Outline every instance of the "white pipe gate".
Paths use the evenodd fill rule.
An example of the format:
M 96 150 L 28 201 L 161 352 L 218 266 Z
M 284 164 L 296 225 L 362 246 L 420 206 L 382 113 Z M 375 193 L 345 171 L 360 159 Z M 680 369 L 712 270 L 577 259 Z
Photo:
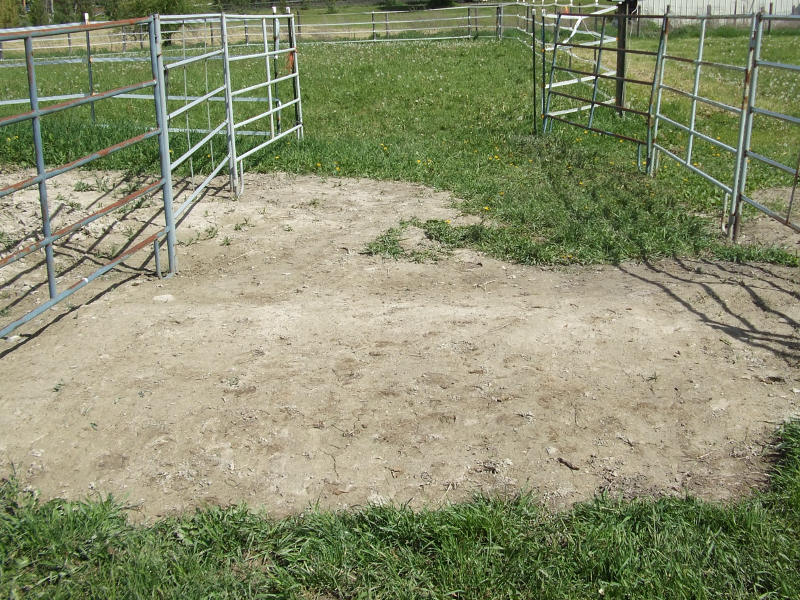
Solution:
M 126 258 L 152 244 L 157 274 L 161 277 L 160 244 L 166 240 L 169 274 L 177 273 L 176 223 L 206 190 L 214 177 L 227 168 L 233 193 L 243 191 L 244 161 L 256 152 L 289 135 L 303 136 L 301 97 L 293 17 L 292 13 L 265 15 L 229 15 L 221 14 L 158 16 L 118 21 L 0 30 L 0 44 L 13 48 L 15 43 L 22 47 L 28 82 L 28 98 L 1 100 L 0 105 L 28 104 L 29 111 L 0 117 L 0 128 L 27 121 L 32 122 L 36 175 L 0 188 L 0 198 L 37 185 L 41 218 L 41 232 L 27 235 L 37 241 L 19 246 L 0 258 L 0 270 L 39 250 L 44 250 L 49 299 L 0 329 L 2 338 L 122 263 Z M 150 138 L 159 139 L 160 178 L 75 222 L 53 231 L 48 194 L 48 180 L 124 149 L 141 143 Z M 41 118 L 90 104 L 94 121 L 95 105 L 120 99 L 137 99 L 153 103 L 156 121 L 140 134 L 64 164 L 46 165 Z M 70 285 L 60 289 L 55 262 L 55 245 L 99 218 L 161 191 L 164 220 L 161 229 L 115 254 L 110 261 Z M 53 96 L 40 95 L 36 77 L 37 65 L 86 63 L 90 88 L 84 93 Z M 96 91 L 92 76 L 93 62 L 150 62 L 149 79 L 113 89 Z M 128 27 L 147 34 L 147 47 L 140 38 L 142 52 L 134 56 L 92 56 L 91 34 Z M 33 41 L 56 37 L 86 36 L 85 57 L 36 59 Z M 211 170 L 179 205 L 174 207 L 173 176 L 176 170 L 187 163 L 194 181 L 194 160 L 204 152 L 211 158 Z M 249 85 L 233 87 L 234 65 L 251 65 L 259 62 L 263 76 Z M 188 90 L 187 69 L 203 69 L 205 88 L 201 93 Z M 187 135 L 187 152 L 173 159 L 169 143 L 173 135 Z M 183 95 L 168 92 L 170 74 L 183 72 Z M 264 139 L 244 152 L 237 153 L 237 140 L 257 136 Z M 210 32 L 210 39 L 204 34 L 201 43 L 185 43 L 188 29 Z M 221 65 L 222 80 L 209 85 L 209 65 Z M 211 103 L 224 103 L 225 116 L 212 123 Z M 225 152 L 215 152 L 214 141 L 220 137 L 224 142 Z M 206 111 L 205 126 L 197 126 L 197 112 Z M 236 120 L 243 107 L 251 107 L 246 117 Z M 253 74 L 253 68 L 240 68 L 241 74 Z M 243 23 L 245 32 L 243 41 L 237 30 Z M 184 37 L 176 53 L 178 32 Z M 282 70 L 279 58 L 287 62 Z M 195 118 L 190 124 L 190 111 Z M 203 136 L 196 141 L 191 136 Z

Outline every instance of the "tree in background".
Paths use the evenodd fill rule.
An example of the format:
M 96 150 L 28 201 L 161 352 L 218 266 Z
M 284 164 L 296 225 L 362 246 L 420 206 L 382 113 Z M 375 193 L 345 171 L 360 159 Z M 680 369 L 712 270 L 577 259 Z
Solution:
M 82 21 L 84 13 L 88 13 L 91 18 L 93 15 L 94 3 L 89 0 L 54 0 L 53 15 L 53 22 L 58 23 L 72 23 Z
M 0 28 L 6 28 L 15 27 L 19 25 L 20 8 L 18 0 L 0 0 Z
M 30 0 L 29 4 L 28 19 L 31 25 L 37 26 L 49 24 L 50 18 L 45 0 Z
M 106 17 L 112 20 L 147 16 L 154 13 L 165 14 L 184 14 L 193 12 L 202 5 L 199 1 L 191 0 L 100 0 L 98 4 L 103 7 Z

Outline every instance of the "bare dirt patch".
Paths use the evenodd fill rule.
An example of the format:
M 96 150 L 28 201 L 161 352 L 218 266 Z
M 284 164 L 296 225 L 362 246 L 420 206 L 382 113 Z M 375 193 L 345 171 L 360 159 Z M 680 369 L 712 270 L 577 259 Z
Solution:
M 467 250 L 439 255 L 438 262 L 420 264 L 361 255 L 363 246 L 402 218 L 460 218 L 448 195 L 410 184 L 307 177 L 250 175 L 241 200 L 211 199 L 196 206 L 181 228 L 180 276 L 160 281 L 131 268 L 88 287 L 78 309 L 58 308 L 0 343 L 0 463 L 46 497 L 112 493 L 129 501 L 147 519 L 208 504 L 246 502 L 282 516 L 313 504 L 336 509 L 386 501 L 423 505 L 467 498 L 475 492 L 501 493 L 529 489 L 553 506 L 565 506 L 604 490 L 617 494 L 694 494 L 713 499 L 730 498 L 766 481 L 765 443 L 781 420 L 800 416 L 800 273 L 795 269 L 761 265 L 734 266 L 697 260 L 557 270 L 506 264 Z M 411 228 L 404 245 L 426 244 Z

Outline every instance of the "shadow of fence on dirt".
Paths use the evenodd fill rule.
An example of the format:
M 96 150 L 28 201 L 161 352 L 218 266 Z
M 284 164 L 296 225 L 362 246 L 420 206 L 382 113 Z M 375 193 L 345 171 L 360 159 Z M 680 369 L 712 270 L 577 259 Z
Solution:
M 676 259 L 662 265 L 645 262 L 645 266 L 653 276 L 645 276 L 621 265 L 619 269 L 633 278 L 658 288 L 666 296 L 682 306 L 709 327 L 749 346 L 766 350 L 784 359 L 790 367 L 800 367 L 800 322 L 785 312 L 775 307 L 765 297 L 765 291 L 785 295 L 790 302 L 797 302 L 800 298 L 796 282 L 775 270 L 763 265 L 738 265 L 701 260 L 688 260 Z M 766 316 L 760 325 L 742 315 L 751 311 L 739 312 L 722 290 L 726 288 L 744 290 L 746 300 Z M 686 290 L 695 290 L 713 302 L 712 307 L 701 307 L 699 302 Z

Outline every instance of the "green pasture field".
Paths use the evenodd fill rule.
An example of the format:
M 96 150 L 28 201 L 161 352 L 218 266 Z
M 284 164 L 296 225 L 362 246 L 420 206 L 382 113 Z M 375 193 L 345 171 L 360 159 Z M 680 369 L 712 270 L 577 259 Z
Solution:
M 246 169 L 413 181 L 453 192 L 462 210 L 484 216 L 480 224 L 458 227 L 436 221 L 420 223 L 428 235 L 448 247 L 471 246 L 498 257 L 527 264 L 610 263 L 675 256 L 708 256 L 726 260 L 798 264 L 798 258 L 780 249 L 727 244 L 717 228 L 723 199 L 716 189 L 666 158 L 655 180 L 637 171 L 635 146 L 558 123 L 551 135 L 534 135 L 530 52 L 517 41 L 479 40 L 393 44 L 301 45 L 299 60 L 302 84 L 305 136 L 303 143 L 288 139 L 253 156 Z M 97 103 L 97 125 L 90 123 L 88 107 L 42 120 L 47 164 L 57 164 L 137 134 L 154 123 L 152 104 L 141 100 L 114 100 Z M 41 94 L 85 92 L 85 65 L 42 65 L 36 69 Z M 800 142 L 800 127 L 755 130 L 754 146 L 790 164 Z M 33 165 L 30 125 L 22 124 L 0 131 L 0 163 Z M 155 140 L 96 163 L 97 168 L 116 168 L 131 172 L 156 171 L 158 162 Z M 95 63 L 96 90 L 107 89 L 149 76 L 149 63 Z M 221 84 L 220 64 L 209 61 L 208 71 L 198 65 L 187 69 L 186 87 L 181 69 L 170 74 L 170 93 L 202 94 L 207 76 L 211 87 Z M 790 73 L 763 87 L 765 108 L 787 108 L 787 96 L 797 89 L 797 75 Z M 700 117 L 707 133 L 730 143 L 736 132 L 735 117 L 705 110 Z M 730 169 L 731 159 L 707 143 L 697 143 L 693 160 L 712 172 Z M 237 88 L 257 82 L 265 70 L 262 60 L 238 62 L 233 80 Z M 25 97 L 25 79 L 11 69 L 1 69 L 0 89 L 5 97 Z M 750 183 L 755 187 L 790 185 L 775 169 L 751 165 Z M 190 110 L 188 127 L 203 127 L 222 118 L 223 103 Z M 706 57 L 741 52 L 746 36 L 710 39 Z M 597 125 L 616 130 L 641 126 L 639 117 L 618 118 L 608 109 L 597 112 Z M 770 38 L 776 55 L 792 61 L 798 56 L 796 36 L 781 33 Z M 194 160 L 195 171 L 207 171 L 226 143 L 221 136 Z M 729 81 L 712 74 L 702 81 L 727 98 Z M 681 135 L 663 128 L 660 139 L 668 146 L 681 147 Z M 173 157 L 181 155 L 187 147 L 183 133 L 172 136 Z M 237 104 L 237 120 L 265 107 L 259 104 Z M 630 87 L 631 105 L 640 107 L 650 96 Z M 684 45 L 688 53 L 696 39 L 677 37 L 670 49 Z M 679 112 L 688 110 L 688 101 L 664 97 Z M 679 67 L 668 76 L 690 82 L 691 74 Z M 290 99 L 289 82 L 284 82 L 277 96 Z M 258 139 L 252 138 L 237 143 L 241 152 Z M 645 37 L 635 42 L 651 48 L 655 42 Z M 632 60 L 632 72 L 649 68 Z M 184 116 L 173 125 L 186 126 Z
M 510 498 L 476 498 L 471 502 L 415 512 L 403 506 L 373 506 L 350 512 L 332 513 L 312 510 L 279 521 L 243 507 L 213 508 L 143 526 L 129 524 L 123 504 L 111 498 L 86 502 L 40 501 L 12 480 L 0 483 L 0 594 L 5 598 L 369 598 L 416 599 L 425 598 L 634 599 L 735 598 L 784 599 L 800 597 L 800 426 L 796 423 L 782 427 L 775 449 L 780 457 L 767 490 L 724 505 L 688 498 L 635 499 L 627 502 L 603 496 L 563 512 L 551 513 L 527 495 Z

